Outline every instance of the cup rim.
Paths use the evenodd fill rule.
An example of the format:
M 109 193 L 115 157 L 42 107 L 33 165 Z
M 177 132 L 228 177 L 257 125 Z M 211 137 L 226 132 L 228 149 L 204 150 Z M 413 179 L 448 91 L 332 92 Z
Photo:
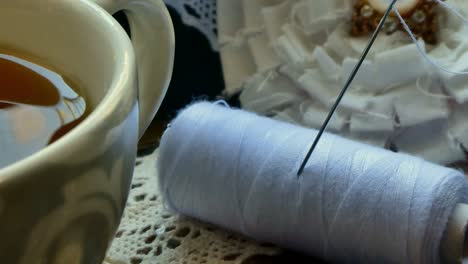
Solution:
M 97 17 L 101 20 L 100 26 L 105 27 L 113 38 L 112 41 L 121 52 L 117 53 L 115 58 L 118 63 L 115 66 L 115 70 L 112 76 L 114 80 L 105 95 L 93 109 L 83 122 L 52 144 L 22 159 L 0 169 L 0 185 L 13 180 L 20 180 L 25 173 L 23 173 L 31 168 L 39 165 L 48 160 L 48 157 L 53 156 L 63 150 L 68 145 L 79 140 L 82 135 L 96 127 L 104 120 L 102 113 L 113 104 L 122 100 L 121 95 L 129 82 L 120 78 L 125 73 L 132 72 L 136 66 L 135 61 L 135 56 L 132 43 L 126 32 L 118 22 L 106 11 L 94 2 L 85 0 L 74 0 L 73 5 L 80 5 L 90 11 L 89 14 Z

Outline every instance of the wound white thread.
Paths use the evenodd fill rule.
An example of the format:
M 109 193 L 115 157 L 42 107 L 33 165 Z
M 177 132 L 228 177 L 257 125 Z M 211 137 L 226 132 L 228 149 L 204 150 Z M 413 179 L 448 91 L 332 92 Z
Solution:
M 460 172 L 430 163 L 416 157 L 395 153 L 348 140 L 329 134 L 324 135 L 300 178 L 295 174 L 317 131 L 258 116 L 244 111 L 232 109 L 209 103 L 197 103 L 184 110 L 173 122 L 162 138 L 158 163 L 160 190 L 166 203 L 173 211 L 221 226 L 264 242 L 270 242 L 339 263 L 372 263 L 425 264 L 440 263 L 440 242 L 449 217 L 458 201 L 462 200 L 464 177 Z

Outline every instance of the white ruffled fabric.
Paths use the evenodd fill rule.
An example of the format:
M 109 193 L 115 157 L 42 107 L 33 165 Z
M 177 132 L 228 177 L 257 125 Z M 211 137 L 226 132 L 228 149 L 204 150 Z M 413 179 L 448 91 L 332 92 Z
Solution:
M 315 128 L 319 128 L 368 42 L 368 37 L 358 38 L 349 35 L 349 23 L 352 12 L 352 0 L 218 0 L 218 22 L 220 49 L 223 64 L 227 95 L 240 93 L 241 105 L 246 109 L 276 118 Z M 351 138 L 384 147 L 388 147 L 421 156 L 433 162 L 448 164 L 465 158 L 464 148 L 468 146 L 468 95 L 468 75 L 451 75 L 443 73 L 431 66 L 418 52 L 416 46 L 405 32 L 397 32 L 391 35 L 381 34 L 377 40 L 329 127 L 329 131 Z M 435 46 L 422 44 L 430 58 L 440 64 L 453 70 L 468 71 L 468 26 L 440 6 L 440 42 Z M 449 0 L 462 14 L 468 16 L 468 3 L 463 0 Z

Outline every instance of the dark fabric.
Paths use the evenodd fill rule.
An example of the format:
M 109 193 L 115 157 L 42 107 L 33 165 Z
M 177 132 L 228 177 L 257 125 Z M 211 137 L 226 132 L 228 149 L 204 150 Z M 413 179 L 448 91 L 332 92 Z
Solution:
M 169 8 L 174 25 L 176 37 L 176 52 L 173 76 L 169 90 L 158 114 L 164 119 L 174 117 L 177 111 L 196 99 L 214 99 L 221 93 L 224 88 L 224 83 L 219 53 L 212 51 L 208 39 L 201 33 L 197 30 L 182 23 L 180 16 L 173 9 Z

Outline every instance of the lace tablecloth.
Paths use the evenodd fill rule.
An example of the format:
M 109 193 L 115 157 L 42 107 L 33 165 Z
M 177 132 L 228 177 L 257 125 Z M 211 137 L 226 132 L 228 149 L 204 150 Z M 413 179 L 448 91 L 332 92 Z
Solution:
M 164 207 L 158 192 L 157 175 L 155 164 L 158 155 L 157 151 L 150 155 L 137 160 L 132 187 L 128 202 L 121 224 L 104 264 L 129 264 L 164 263 L 183 264 L 240 263 L 244 264 L 265 263 L 309 263 L 318 263 L 310 259 L 306 259 L 293 255 L 284 255 L 281 250 L 270 245 L 257 243 L 235 234 L 224 231 L 203 223 L 170 214 Z M 278 256 L 272 258 L 266 256 Z
M 213 50 L 218 50 L 218 42 L 217 35 L 218 31 L 217 24 L 217 0 L 163 0 L 167 5 L 173 8 L 178 12 L 182 19 L 185 24 L 193 27 L 197 29 L 206 36 L 210 43 Z

